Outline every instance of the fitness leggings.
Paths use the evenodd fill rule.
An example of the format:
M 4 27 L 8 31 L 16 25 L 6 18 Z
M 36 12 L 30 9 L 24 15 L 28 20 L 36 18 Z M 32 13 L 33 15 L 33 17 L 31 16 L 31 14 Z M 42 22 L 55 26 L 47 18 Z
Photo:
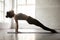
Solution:
M 48 31 L 52 31 L 53 30 L 45 26 L 37 20 L 29 16 L 29 19 L 28 17 L 27 21 L 29 24 L 33 24 L 37 26 L 42 28 L 43 29 Z

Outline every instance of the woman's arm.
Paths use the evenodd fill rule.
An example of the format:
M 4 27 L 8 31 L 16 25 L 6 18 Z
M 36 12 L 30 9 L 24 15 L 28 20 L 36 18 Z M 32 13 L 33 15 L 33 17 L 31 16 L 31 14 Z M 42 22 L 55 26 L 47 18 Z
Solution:
M 18 33 L 18 21 L 16 17 L 14 18 L 16 23 L 16 27 L 15 32 Z

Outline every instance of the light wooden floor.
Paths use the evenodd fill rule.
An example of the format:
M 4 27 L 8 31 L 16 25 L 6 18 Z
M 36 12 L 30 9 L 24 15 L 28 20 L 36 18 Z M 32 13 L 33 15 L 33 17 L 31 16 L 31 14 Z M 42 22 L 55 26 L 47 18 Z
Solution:
M 18 31 L 22 32 L 17 34 L 13 33 L 10 32 L 14 32 L 14 29 L 10 30 L 12 29 L 0 29 L 0 40 L 60 40 L 60 33 L 57 33 L 53 34 L 49 32 L 44 30 L 32 29 L 21 29 Z M 57 30 L 58 32 L 60 31 L 58 30 Z

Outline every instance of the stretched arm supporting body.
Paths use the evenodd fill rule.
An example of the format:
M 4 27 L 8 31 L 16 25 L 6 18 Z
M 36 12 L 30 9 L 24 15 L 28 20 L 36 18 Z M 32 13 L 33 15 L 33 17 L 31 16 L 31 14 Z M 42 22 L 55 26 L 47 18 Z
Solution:
M 16 17 L 15 16 L 16 27 L 15 32 L 18 33 L 18 21 Z

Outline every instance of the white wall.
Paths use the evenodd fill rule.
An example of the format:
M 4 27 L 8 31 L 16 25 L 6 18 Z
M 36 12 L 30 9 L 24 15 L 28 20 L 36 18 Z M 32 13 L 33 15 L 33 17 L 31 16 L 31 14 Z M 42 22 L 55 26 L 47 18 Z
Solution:
M 12 9 L 12 0 L 5 0 L 5 5 L 4 3 L 5 9 L 4 8 L 5 11 L 4 16 L 4 21 L 2 22 L 0 22 L 0 29 L 7 29 L 11 27 L 11 19 L 5 17 L 6 16 L 6 12 Z
M 60 0 L 36 0 L 36 19 L 37 19 L 46 26 L 52 28 L 56 29 L 54 28 L 59 29 L 60 29 Z
M 11 25 L 8 23 L 4 23 L 0 22 L 0 29 L 7 29 L 11 28 Z

